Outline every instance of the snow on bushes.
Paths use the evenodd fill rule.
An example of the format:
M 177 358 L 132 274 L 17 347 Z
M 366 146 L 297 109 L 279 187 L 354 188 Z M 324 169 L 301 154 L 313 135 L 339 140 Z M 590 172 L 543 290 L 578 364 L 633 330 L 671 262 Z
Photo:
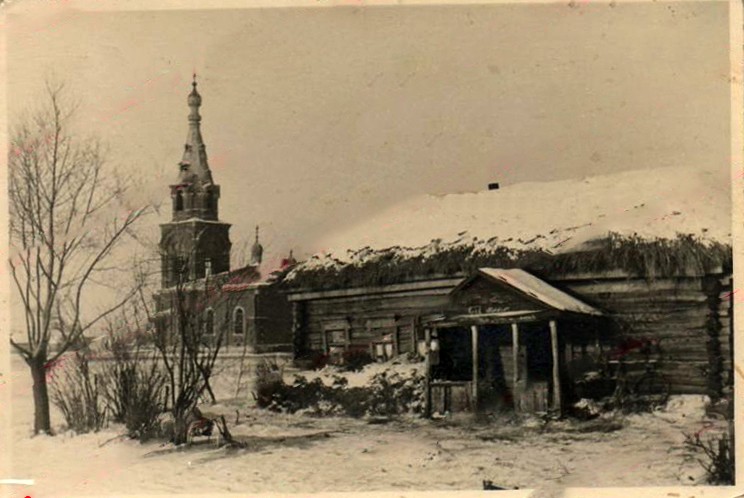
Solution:
M 353 417 L 376 416 L 392 416 L 406 414 L 422 414 L 424 406 L 424 377 L 413 368 L 407 373 L 399 372 L 392 368 L 388 368 L 371 376 L 368 382 L 361 386 L 350 386 L 348 378 L 341 374 L 333 374 L 329 386 L 320 376 L 310 379 L 302 375 L 295 375 L 291 384 L 271 379 L 265 382 L 259 381 L 257 403 L 259 407 L 278 412 L 297 413 L 315 416 L 349 416 Z

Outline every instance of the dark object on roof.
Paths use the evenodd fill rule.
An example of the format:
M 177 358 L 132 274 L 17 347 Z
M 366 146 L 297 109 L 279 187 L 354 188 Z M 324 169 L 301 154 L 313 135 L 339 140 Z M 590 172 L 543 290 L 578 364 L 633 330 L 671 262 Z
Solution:
M 504 490 L 515 489 L 519 489 L 518 487 L 512 488 L 505 488 L 497 486 L 494 485 L 492 481 L 488 480 L 484 480 L 482 481 L 483 485 L 483 489 L 486 490 Z

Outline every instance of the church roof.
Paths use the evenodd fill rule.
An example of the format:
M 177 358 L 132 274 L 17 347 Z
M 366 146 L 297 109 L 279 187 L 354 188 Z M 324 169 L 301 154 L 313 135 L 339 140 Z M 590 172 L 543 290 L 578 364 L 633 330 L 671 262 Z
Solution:
M 261 280 L 261 274 L 255 266 L 251 265 L 249 265 L 227 272 L 218 276 L 221 281 L 221 290 L 224 292 L 240 292 L 256 286 Z
M 201 97 L 197 90 L 197 85 L 195 77 L 192 83 L 192 90 L 187 99 L 190 112 L 188 116 L 189 128 L 182 159 L 180 163 L 179 183 L 206 184 L 212 184 L 213 182 L 207 159 L 206 148 L 201 134 L 200 125 L 201 117 L 199 113 L 199 109 L 202 101 Z

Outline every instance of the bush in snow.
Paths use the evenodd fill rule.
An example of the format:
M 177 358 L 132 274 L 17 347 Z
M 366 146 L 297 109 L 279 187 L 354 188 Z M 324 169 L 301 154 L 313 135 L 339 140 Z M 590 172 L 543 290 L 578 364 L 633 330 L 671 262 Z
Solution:
M 68 427 L 78 433 L 84 433 L 101 430 L 106 422 L 106 410 L 103 400 L 101 381 L 98 375 L 92 374 L 90 370 L 89 360 L 83 353 L 75 352 L 75 361 L 66 363 L 60 376 L 55 379 L 51 387 L 51 400 L 60 409 Z
M 410 412 L 419 414 L 423 412 L 424 404 L 424 377 L 417 374 L 406 378 L 397 373 L 388 374 L 383 372 L 373 376 L 369 389 L 368 414 L 373 415 L 395 415 Z
M 687 449 L 702 455 L 697 461 L 706 470 L 706 483 L 714 485 L 733 485 L 735 476 L 735 449 L 734 444 L 733 431 L 730 430 L 726 433 L 705 439 L 701 438 L 700 432 L 693 434 L 685 434 L 685 445 Z
M 350 371 L 354 372 L 362 370 L 364 366 L 374 362 L 374 360 L 367 350 L 356 350 L 352 349 L 344 352 L 342 357 L 343 359 L 342 369 L 345 371 Z
M 346 377 L 335 375 L 331 385 L 326 385 L 319 377 L 309 381 L 304 377 L 296 376 L 292 385 L 282 383 L 273 385 L 270 395 L 258 399 L 258 406 L 269 410 L 292 413 L 299 412 L 310 415 L 319 416 L 343 415 L 352 417 L 373 416 L 391 416 L 409 413 L 419 414 L 423 412 L 424 402 L 424 377 L 415 373 L 408 378 L 396 373 L 381 372 L 372 377 L 368 385 L 361 387 L 349 387 Z
M 156 358 L 152 355 L 142 356 L 136 348 L 133 352 L 126 350 L 116 351 L 112 362 L 105 365 L 102 373 L 103 385 L 103 395 L 113 421 L 124 424 L 130 437 L 144 441 L 156 435 L 158 423 L 158 417 L 164 410 L 164 397 L 165 377 Z
M 273 360 L 263 359 L 256 367 L 256 388 L 253 395 L 259 407 L 266 407 L 271 403 L 273 394 L 282 387 L 283 383 L 282 372 L 277 363 Z

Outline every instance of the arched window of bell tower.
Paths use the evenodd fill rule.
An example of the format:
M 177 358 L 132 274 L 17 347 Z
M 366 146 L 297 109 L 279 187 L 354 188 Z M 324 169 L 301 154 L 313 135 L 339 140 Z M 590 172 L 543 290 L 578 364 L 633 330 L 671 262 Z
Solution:
M 182 211 L 184 207 L 183 193 L 179 189 L 176 194 L 175 210 L 178 211 Z

